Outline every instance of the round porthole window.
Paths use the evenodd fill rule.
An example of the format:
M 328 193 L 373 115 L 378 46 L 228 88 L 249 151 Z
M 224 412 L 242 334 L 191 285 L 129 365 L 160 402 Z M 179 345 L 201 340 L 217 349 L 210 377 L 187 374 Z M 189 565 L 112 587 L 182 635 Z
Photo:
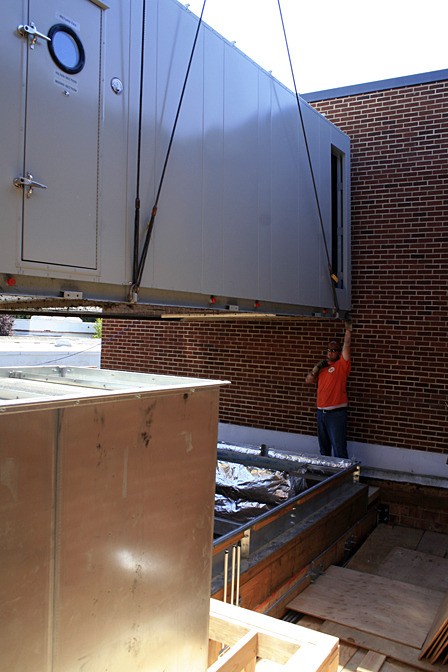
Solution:
M 85 62 L 85 52 L 81 40 L 75 31 L 65 24 L 54 24 L 48 32 L 48 37 L 52 40 L 47 43 L 52 59 L 60 69 L 69 74 L 77 74 L 83 69 Z

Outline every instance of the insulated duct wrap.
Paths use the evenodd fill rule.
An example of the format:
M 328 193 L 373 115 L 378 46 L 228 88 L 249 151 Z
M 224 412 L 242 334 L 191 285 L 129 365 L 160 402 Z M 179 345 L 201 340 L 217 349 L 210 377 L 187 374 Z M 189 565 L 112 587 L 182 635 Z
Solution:
M 305 473 L 306 469 L 298 467 L 297 472 L 290 474 L 281 471 L 217 460 L 216 475 L 215 517 L 230 520 L 235 523 L 243 524 L 296 496 L 300 492 L 306 489 Z
M 240 499 L 234 500 L 221 494 L 215 493 L 215 517 L 232 521 L 233 523 L 244 524 L 251 521 L 253 518 L 258 516 L 271 510 L 271 508 L 268 504 Z
M 300 490 L 296 491 L 296 487 L 300 487 L 295 478 L 284 473 L 263 468 L 218 461 L 216 473 L 216 492 L 234 500 L 242 498 L 252 501 L 275 505 L 281 504 L 289 498 L 295 496 Z
M 329 468 L 344 469 L 352 467 L 354 463 L 351 459 L 336 458 L 318 455 L 287 454 L 286 452 L 281 452 L 269 449 L 262 453 L 260 446 L 246 445 L 237 445 L 219 440 L 217 449 L 221 448 L 233 451 L 237 453 L 241 453 L 256 456 L 263 454 L 273 458 L 281 459 L 297 463 L 298 467 L 313 467 L 313 471 L 316 471 L 316 467 Z

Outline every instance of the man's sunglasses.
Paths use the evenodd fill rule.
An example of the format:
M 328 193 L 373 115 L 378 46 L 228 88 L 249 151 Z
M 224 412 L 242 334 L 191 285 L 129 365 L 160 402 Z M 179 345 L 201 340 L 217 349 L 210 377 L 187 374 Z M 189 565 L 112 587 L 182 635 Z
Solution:
M 327 352 L 336 353 L 341 351 L 339 349 L 329 348 L 328 347 Z

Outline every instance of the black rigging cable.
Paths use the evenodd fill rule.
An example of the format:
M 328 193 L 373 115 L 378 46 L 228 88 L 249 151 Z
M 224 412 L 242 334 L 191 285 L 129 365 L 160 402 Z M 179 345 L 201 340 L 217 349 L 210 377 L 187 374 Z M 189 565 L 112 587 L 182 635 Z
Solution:
M 140 186 L 141 164 L 142 131 L 143 111 L 143 94 L 144 72 L 146 17 L 146 0 L 143 0 L 142 10 L 141 47 L 140 81 L 139 102 L 138 136 L 137 145 L 137 164 L 136 191 L 134 221 L 133 265 L 133 281 L 134 283 L 138 273 L 138 257 L 139 241 L 140 219 Z
M 138 264 L 134 269 L 133 283 L 131 289 L 130 297 L 135 301 L 141 284 L 144 269 L 155 220 L 157 213 L 158 203 L 165 175 L 170 154 L 177 125 L 189 75 L 201 25 L 206 2 L 206 0 L 204 0 L 198 22 L 190 56 L 184 80 L 178 105 L 172 130 L 157 191 L 150 219 L 147 225 L 146 233 L 141 255 Z
M 323 219 L 317 189 L 313 167 L 307 137 L 301 106 L 300 99 L 297 88 L 286 31 L 281 6 L 280 0 L 277 0 L 285 43 L 291 72 L 296 100 L 303 134 L 308 161 L 318 213 L 321 231 L 323 239 L 328 268 L 335 310 L 339 313 L 339 307 L 335 285 L 338 280 L 332 269 L 323 223 Z

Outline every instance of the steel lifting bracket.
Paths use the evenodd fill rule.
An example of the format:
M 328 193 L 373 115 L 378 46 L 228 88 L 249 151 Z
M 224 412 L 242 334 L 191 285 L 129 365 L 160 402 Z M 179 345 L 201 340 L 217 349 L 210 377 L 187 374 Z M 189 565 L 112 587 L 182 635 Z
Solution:
M 245 558 L 249 557 L 250 547 L 250 540 L 251 532 L 250 528 L 249 528 L 244 531 L 244 535 L 240 541 L 241 549 L 241 554 L 243 558 Z
M 346 538 L 344 547 L 344 551 L 350 554 L 356 547 L 358 543 L 358 542 L 357 538 L 355 534 L 352 534 Z
M 322 564 L 323 563 L 316 563 L 312 562 L 306 576 L 310 578 L 312 584 L 313 583 L 319 578 L 320 574 L 321 576 L 324 572 L 324 568 Z

